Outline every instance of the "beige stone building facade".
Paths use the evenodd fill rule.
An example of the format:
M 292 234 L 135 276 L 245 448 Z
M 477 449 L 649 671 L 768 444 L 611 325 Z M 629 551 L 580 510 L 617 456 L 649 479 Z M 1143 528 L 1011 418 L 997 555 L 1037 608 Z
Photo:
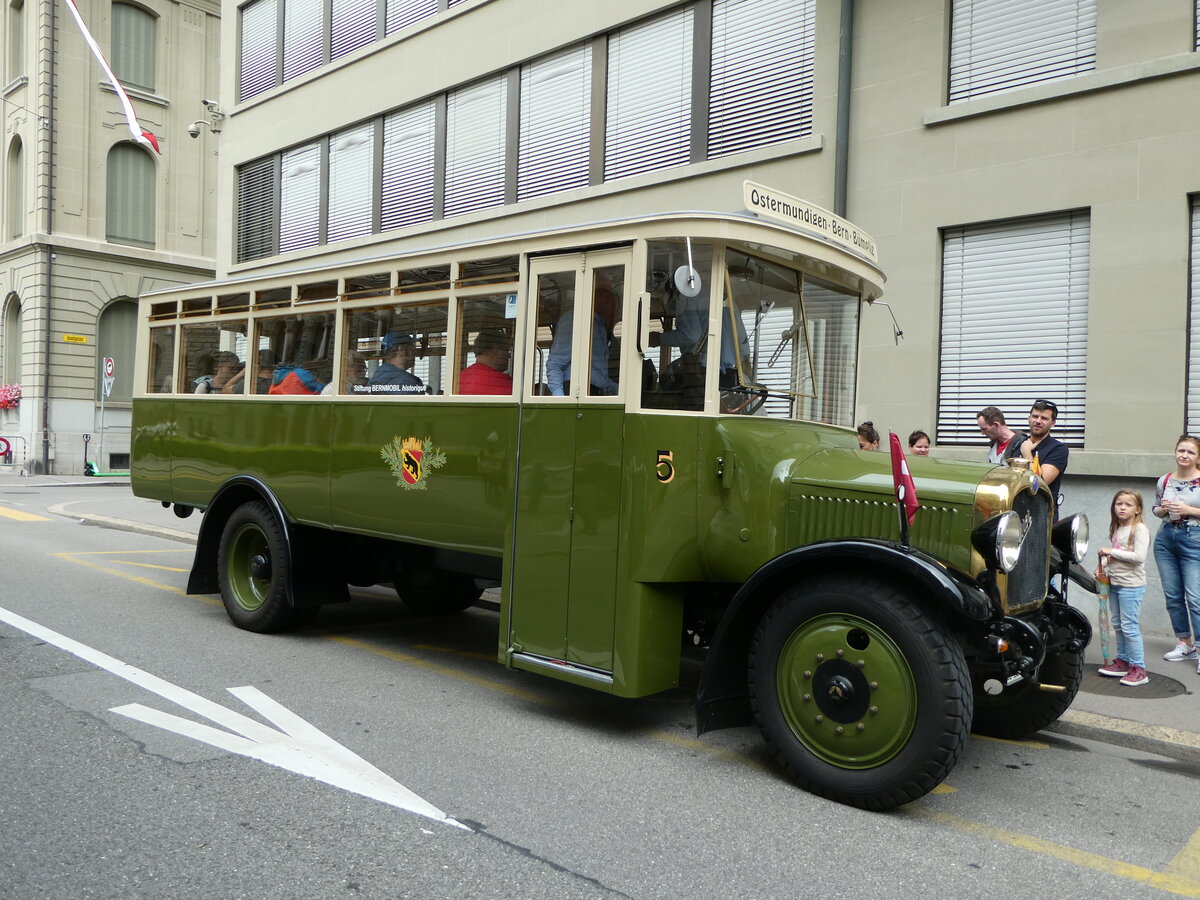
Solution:
M 22 386 L 18 406 L 0 410 L 0 434 L 10 442 L 12 467 L 67 475 L 83 473 L 86 434 L 88 459 L 99 472 L 128 470 L 137 298 L 145 291 L 212 277 L 215 250 L 216 136 L 208 131 L 214 109 L 219 85 L 220 4 L 204 2 L 78 0 L 79 10 L 131 98 L 142 125 L 160 140 L 159 157 L 133 141 L 118 98 L 91 54 L 65 4 L 56 0 L 9 0 L 3 11 L 3 230 L 0 234 L 0 384 Z M 113 382 L 102 412 L 102 360 L 114 360 Z M 188 126 L 199 119 L 199 138 L 189 138 Z
M 974 414 L 984 405 L 999 405 L 1019 427 L 1034 399 L 1053 399 L 1061 410 L 1057 431 L 1072 447 L 1063 508 L 1090 512 L 1097 540 L 1107 530 L 1109 498 L 1118 486 L 1153 492 L 1153 477 L 1169 470 L 1175 436 L 1200 429 L 1200 318 L 1192 314 L 1200 245 L 1200 76 L 1196 0 L 617 0 L 596 4 L 501 0 L 252 0 L 223 7 L 221 101 L 230 115 L 221 138 L 215 250 L 221 274 L 252 275 L 650 211 L 741 208 L 744 180 L 775 186 L 840 213 L 874 235 L 888 280 L 885 304 L 863 310 L 856 415 L 904 435 L 919 427 L 934 436 L 934 456 L 984 457 Z M 1151 611 L 1146 627 L 1165 629 L 1165 615 Z

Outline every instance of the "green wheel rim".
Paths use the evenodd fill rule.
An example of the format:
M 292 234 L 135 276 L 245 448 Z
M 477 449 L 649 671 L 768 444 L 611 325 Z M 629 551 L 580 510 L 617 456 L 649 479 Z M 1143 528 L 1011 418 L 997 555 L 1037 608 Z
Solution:
M 270 560 L 270 551 L 266 536 L 260 528 L 252 524 L 245 524 L 239 528 L 232 538 L 228 555 L 228 580 L 233 599 L 241 609 L 251 612 L 260 609 L 266 601 L 271 585 L 271 577 L 257 577 L 253 571 L 253 562 L 257 556 Z
M 784 718 L 803 745 L 825 762 L 847 769 L 867 769 L 886 763 L 902 750 L 913 731 L 919 706 L 915 680 L 904 654 L 888 634 L 866 619 L 844 614 L 824 614 L 804 622 L 789 637 L 781 650 L 776 675 L 777 694 Z

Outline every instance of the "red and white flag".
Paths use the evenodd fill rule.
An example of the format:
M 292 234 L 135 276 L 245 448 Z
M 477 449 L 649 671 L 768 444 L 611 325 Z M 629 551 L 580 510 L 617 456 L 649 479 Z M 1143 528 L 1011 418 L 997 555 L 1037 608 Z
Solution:
M 64 0 L 75 20 L 85 40 L 104 72 L 120 101 L 131 133 L 135 141 L 150 147 L 157 153 L 161 155 L 157 139 L 153 133 L 142 128 L 127 94 L 119 80 L 115 75 L 97 43 L 84 22 L 74 0 Z
M 911 525 L 919 505 L 915 485 L 910 474 L 900 440 L 896 433 L 890 432 L 890 444 L 892 467 L 894 484 L 897 501 L 903 508 L 909 525 Z

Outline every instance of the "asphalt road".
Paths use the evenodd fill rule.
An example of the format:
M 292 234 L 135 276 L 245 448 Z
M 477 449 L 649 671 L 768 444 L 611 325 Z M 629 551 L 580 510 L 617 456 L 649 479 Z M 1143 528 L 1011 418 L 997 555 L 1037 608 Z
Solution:
M 783 779 L 753 728 L 694 735 L 690 699 L 698 669 L 688 665 L 680 690 L 631 702 L 512 671 L 495 663 L 499 617 L 483 608 L 443 621 L 413 617 L 384 589 L 355 590 L 354 603 L 324 610 L 313 628 L 286 636 L 258 636 L 230 626 L 218 598 L 184 595 L 191 546 L 45 515 L 46 506 L 71 499 L 63 488 L 51 495 L 0 496 L 0 505 L 42 518 L 0 518 L 0 608 L 78 646 L 0 622 L 0 898 L 558 897 L 1029 896 L 1200 896 L 1200 821 L 1195 807 L 1200 766 L 1052 734 L 1024 744 L 971 738 L 962 761 L 939 792 L 891 814 L 868 814 L 807 795 Z M 200 740 L 205 724 L 235 742 L 190 696 L 270 724 L 228 688 L 252 686 L 465 829 Z M 193 723 L 190 738 L 112 711 L 135 703 Z M 162 680 L 156 693 L 128 667 Z

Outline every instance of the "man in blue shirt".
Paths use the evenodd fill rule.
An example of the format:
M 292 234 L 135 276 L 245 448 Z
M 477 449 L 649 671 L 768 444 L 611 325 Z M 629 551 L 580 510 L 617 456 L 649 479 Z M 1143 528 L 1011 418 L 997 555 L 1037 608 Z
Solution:
M 1036 400 L 1032 405 L 1029 415 L 1029 436 L 1021 443 L 1020 455 L 1029 460 L 1037 459 L 1041 475 L 1053 493 L 1056 511 L 1060 504 L 1060 478 L 1066 472 L 1069 458 L 1069 447 L 1051 436 L 1050 432 L 1057 420 L 1058 407 L 1052 401 Z
M 381 340 L 381 348 L 384 354 L 384 361 L 371 376 L 369 382 L 369 393 L 425 393 L 425 387 L 421 379 L 409 371 L 415 360 L 415 338 L 410 334 L 391 330 Z
M 616 299 L 609 280 L 602 275 L 597 277 L 594 298 L 594 314 L 592 324 L 590 379 L 589 394 L 594 395 L 617 395 L 619 385 L 609 375 L 610 324 L 616 308 Z M 559 319 L 555 327 L 546 367 L 546 380 L 549 393 L 554 396 L 565 396 L 567 383 L 571 377 L 572 362 L 571 355 L 573 331 L 573 309 L 568 309 Z

